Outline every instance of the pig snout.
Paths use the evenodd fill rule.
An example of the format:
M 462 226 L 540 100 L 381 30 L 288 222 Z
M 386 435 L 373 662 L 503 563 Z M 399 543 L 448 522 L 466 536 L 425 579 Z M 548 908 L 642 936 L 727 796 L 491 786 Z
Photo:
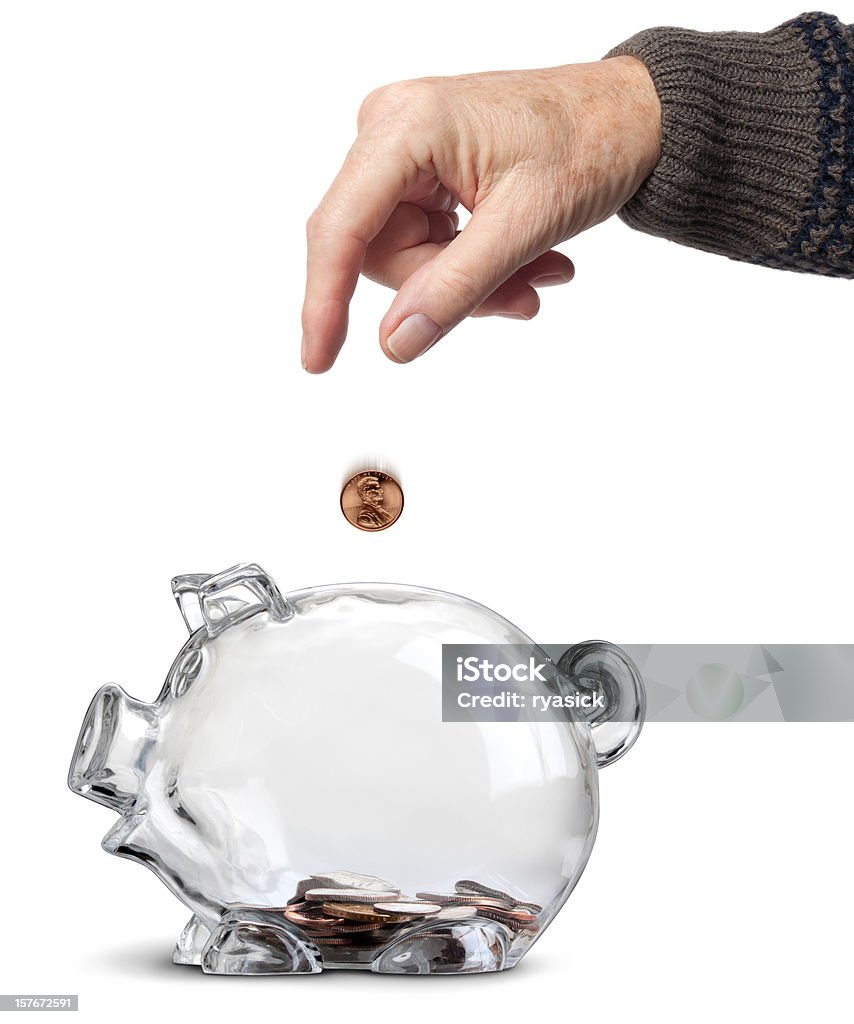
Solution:
M 131 808 L 137 799 L 144 770 L 145 754 L 156 734 L 157 720 L 153 707 L 129 697 L 119 686 L 109 685 L 99 690 L 89 706 L 78 739 L 68 776 L 70 790 L 122 813 Z

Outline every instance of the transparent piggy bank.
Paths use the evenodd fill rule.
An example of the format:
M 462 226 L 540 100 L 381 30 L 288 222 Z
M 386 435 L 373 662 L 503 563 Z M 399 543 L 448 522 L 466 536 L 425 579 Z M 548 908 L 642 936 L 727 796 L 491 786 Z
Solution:
M 480 604 L 441 591 L 379 584 L 329 586 L 282 595 L 258 565 L 241 565 L 216 575 L 180 576 L 171 585 L 190 633 L 154 703 L 143 703 L 111 684 L 98 691 L 85 715 L 69 773 L 70 788 L 121 815 L 101 844 L 106 851 L 147 865 L 193 913 L 178 940 L 173 960 L 219 974 L 313 974 L 324 968 L 358 968 L 394 974 L 495 972 L 515 965 L 544 930 L 574 888 L 591 852 L 598 821 L 598 768 L 616 759 L 634 743 L 644 718 L 644 688 L 635 667 L 617 647 L 596 641 L 571 647 L 556 665 L 514 625 Z M 550 696 L 570 690 L 607 696 L 606 708 L 565 708 L 539 720 L 496 712 L 493 720 L 442 720 L 442 645 L 472 644 L 531 650 L 546 665 L 545 680 L 531 683 Z

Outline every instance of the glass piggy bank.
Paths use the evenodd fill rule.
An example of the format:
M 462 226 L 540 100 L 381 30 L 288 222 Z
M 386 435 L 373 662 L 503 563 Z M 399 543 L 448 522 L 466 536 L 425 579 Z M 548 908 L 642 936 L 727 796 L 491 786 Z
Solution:
M 542 933 L 574 888 L 591 852 L 598 821 L 598 769 L 624 754 L 640 733 L 645 705 L 642 681 L 629 659 L 610 643 L 590 642 L 571 647 L 555 664 L 514 625 L 482 605 L 444 592 L 399 585 L 345 584 L 283 594 L 257 565 L 240 565 L 219 574 L 177 576 L 171 586 L 190 633 L 152 704 L 132 698 L 116 685 L 102 687 L 85 715 L 69 772 L 69 788 L 120 815 L 101 843 L 106 851 L 148 866 L 192 912 L 172 958 L 215 974 L 313 974 L 325 968 L 356 968 L 396 974 L 483 973 L 513 967 Z M 528 687 L 545 700 L 571 692 L 591 695 L 590 707 L 562 707 L 536 717 L 510 709 L 448 722 L 443 712 L 443 645 L 479 645 L 477 649 L 527 651 L 539 662 Z

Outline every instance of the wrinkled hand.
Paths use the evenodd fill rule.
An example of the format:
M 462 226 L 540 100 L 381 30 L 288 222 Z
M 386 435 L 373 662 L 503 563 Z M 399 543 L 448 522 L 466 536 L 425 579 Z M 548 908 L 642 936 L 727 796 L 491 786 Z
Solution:
M 349 305 L 360 273 L 398 291 L 380 326 L 380 345 L 392 360 L 409 363 L 469 316 L 497 315 L 528 320 L 540 309 L 536 287 L 569 282 L 574 273 L 571 261 L 552 247 L 615 213 L 634 193 L 657 163 L 660 149 L 660 105 L 646 67 L 632 57 L 618 57 L 594 63 L 530 71 L 502 72 L 408 81 L 378 89 L 366 98 L 359 113 L 358 136 L 341 170 L 308 223 L 308 271 L 303 317 L 303 366 L 315 374 L 330 369 L 346 337 Z M 458 232 L 457 204 L 472 212 L 468 224 Z

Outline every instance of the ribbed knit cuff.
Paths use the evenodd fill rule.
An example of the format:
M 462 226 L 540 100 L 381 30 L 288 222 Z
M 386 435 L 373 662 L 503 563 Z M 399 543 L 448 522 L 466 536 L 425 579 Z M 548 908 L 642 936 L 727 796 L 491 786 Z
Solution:
M 632 227 L 688 245 L 740 259 L 785 268 L 854 277 L 854 32 L 830 15 L 810 13 L 766 33 L 702 33 L 676 28 L 657 28 L 640 32 L 606 56 L 633 55 L 647 66 L 660 97 L 662 109 L 662 153 L 657 167 L 619 214 Z

